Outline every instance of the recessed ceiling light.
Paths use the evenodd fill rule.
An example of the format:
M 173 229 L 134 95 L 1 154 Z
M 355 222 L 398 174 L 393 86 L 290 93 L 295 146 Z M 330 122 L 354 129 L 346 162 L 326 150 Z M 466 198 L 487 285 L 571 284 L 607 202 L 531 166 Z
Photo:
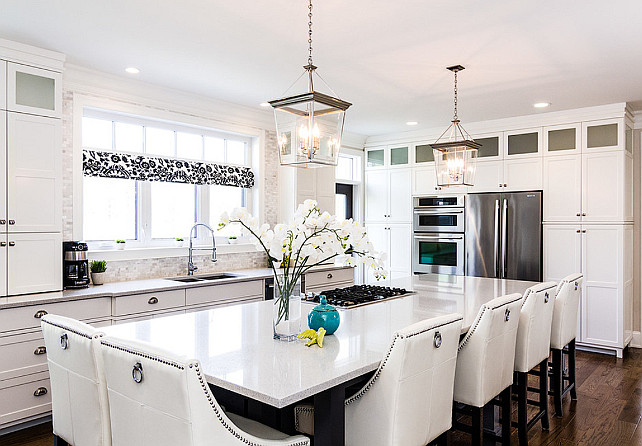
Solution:
M 140 72 L 140 70 L 138 68 L 134 67 L 128 67 L 124 70 L 128 73 L 131 74 L 139 74 Z
M 405 125 L 412 126 L 418 125 L 418 121 L 409 121 L 405 123 L 407 124 Z
M 267 102 L 263 102 L 259 104 L 261 105 L 260 106 L 264 107 L 268 107 L 271 105 Z
M 547 102 L 539 102 L 532 105 L 536 108 L 545 108 L 551 105 Z

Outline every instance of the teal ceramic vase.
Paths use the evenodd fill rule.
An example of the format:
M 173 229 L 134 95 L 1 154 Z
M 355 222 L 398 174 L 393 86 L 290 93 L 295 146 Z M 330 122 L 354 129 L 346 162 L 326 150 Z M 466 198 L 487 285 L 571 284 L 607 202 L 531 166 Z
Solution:
M 320 295 L 320 305 L 316 306 L 308 315 L 308 327 L 316 331 L 322 327 L 326 330 L 326 334 L 329 335 L 333 334 L 339 326 L 340 322 L 340 316 L 336 308 L 328 304 L 325 295 Z

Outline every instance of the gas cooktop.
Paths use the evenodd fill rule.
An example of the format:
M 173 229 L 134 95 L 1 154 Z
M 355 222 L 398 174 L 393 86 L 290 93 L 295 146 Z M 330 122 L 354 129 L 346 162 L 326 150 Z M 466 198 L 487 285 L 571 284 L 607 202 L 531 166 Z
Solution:
M 324 291 L 318 294 L 314 294 L 306 298 L 306 301 L 318 303 L 320 300 L 320 295 L 324 295 L 327 299 L 327 303 L 337 307 L 346 308 L 351 308 L 381 301 L 392 299 L 415 293 L 402 288 L 395 288 L 372 285 L 353 285 L 353 286 Z

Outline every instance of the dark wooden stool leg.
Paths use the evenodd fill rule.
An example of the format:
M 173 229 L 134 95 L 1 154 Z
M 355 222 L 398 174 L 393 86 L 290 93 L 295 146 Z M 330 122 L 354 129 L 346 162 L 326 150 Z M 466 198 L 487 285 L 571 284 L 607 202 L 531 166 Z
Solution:
M 563 417 L 562 404 L 563 379 L 562 377 L 563 369 L 562 371 L 563 354 L 562 350 L 552 349 L 552 378 L 551 382 L 554 399 L 555 411 L 555 417 Z
M 54 446 L 69 446 L 69 444 L 64 440 L 58 436 L 56 435 L 54 435 Z
M 511 431 L 511 419 L 512 409 L 511 404 L 512 400 L 511 395 L 511 385 L 503 391 L 501 395 L 501 399 L 502 433 L 502 445 L 510 445 Z
M 431 444 L 433 444 L 437 446 L 448 446 L 449 444 L 449 431 L 447 431 L 442 434 L 434 440 Z
M 483 407 L 480 408 L 476 407 L 472 407 L 472 445 L 483 446 Z
M 573 386 L 570 388 L 571 400 L 577 400 L 576 384 L 575 379 L 576 381 L 576 355 L 575 338 L 568 345 L 568 363 L 569 385 Z
M 546 359 L 539 364 L 539 386 L 540 384 L 539 396 L 540 408 L 543 412 L 541 420 L 542 429 L 545 431 L 549 430 L 548 396 L 547 377 L 548 379 L 548 359 Z
M 520 446 L 528 445 L 527 437 L 528 433 L 527 404 L 527 385 L 528 373 L 517 372 L 517 397 L 518 419 L 518 437 Z

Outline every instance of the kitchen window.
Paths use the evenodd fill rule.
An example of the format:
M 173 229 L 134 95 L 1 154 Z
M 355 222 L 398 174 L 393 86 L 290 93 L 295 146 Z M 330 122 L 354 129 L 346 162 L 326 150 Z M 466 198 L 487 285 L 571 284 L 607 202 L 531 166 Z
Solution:
M 83 239 L 98 247 L 111 245 L 117 239 L 125 239 L 130 247 L 172 246 L 176 238 L 188 239 L 191 226 L 197 221 L 207 223 L 215 228 L 222 212 L 231 210 L 236 207 L 247 207 L 250 194 L 242 187 L 215 185 L 203 185 L 158 181 L 143 181 L 87 176 L 83 176 Z M 170 159 L 201 161 L 249 167 L 251 138 L 207 129 L 107 112 L 86 108 L 82 121 L 82 145 L 84 149 L 107 151 L 131 154 L 142 154 Z M 238 235 L 232 232 L 237 228 L 232 227 L 216 234 L 221 236 Z M 204 230 L 197 234 L 206 239 Z

